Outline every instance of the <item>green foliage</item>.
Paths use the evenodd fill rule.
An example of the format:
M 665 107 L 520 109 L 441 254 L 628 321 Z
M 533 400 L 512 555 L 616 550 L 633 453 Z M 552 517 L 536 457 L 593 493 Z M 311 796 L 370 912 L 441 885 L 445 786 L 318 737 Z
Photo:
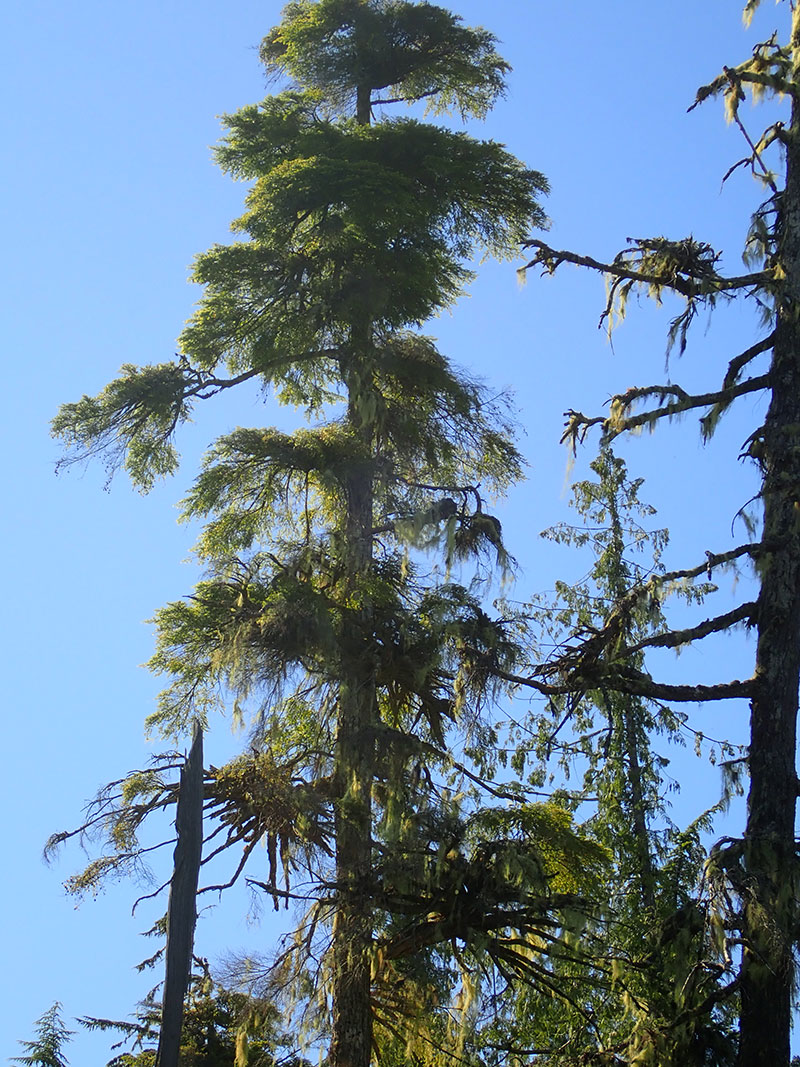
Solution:
M 346 111 L 354 106 L 357 90 L 388 90 L 388 96 L 410 103 L 425 99 L 434 111 L 457 110 L 462 116 L 473 115 L 483 118 L 504 89 L 504 77 L 510 67 L 495 51 L 496 39 L 485 30 L 464 28 L 459 17 L 430 3 L 411 3 L 404 0 L 294 0 L 286 6 L 282 23 L 263 39 L 260 56 L 269 71 L 288 76 L 302 86 L 318 90 L 330 107 Z
M 575 584 L 557 583 L 557 601 L 540 600 L 531 606 L 535 640 L 555 649 L 550 662 L 538 669 L 547 676 L 574 679 L 575 690 L 548 698 L 548 706 L 518 730 L 519 746 L 512 759 L 517 772 L 528 770 L 530 782 L 541 782 L 554 755 L 568 778 L 578 775 L 571 792 L 573 806 L 591 804 L 594 812 L 581 829 L 611 862 L 597 868 L 598 882 L 590 895 L 598 903 L 582 934 L 583 958 L 575 951 L 554 960 L 552 982 L 559 995 L 546 997 L 534 984 L 496 1011 L 479 1041 L 494 1048 L 541 1047 L 549 1064 L 626 1062 L 661 1067 L 708 1063 L 731 1064 L 735 1052 L 734 1009 L 722 986 L 731 962 L 713 934 L 715 906 L 704 880 L 703 835 L 710 832 L 713 812 L 706 812 L 684 832 L 669 819 L 664 771 L 669 761 L 652 747 L 659 733 L 672 744 L 683 744 L 686 717 L 659 703 L 620 692 L 602 682 L 604 672 L 618 670 L 617 662 L 643 669 L 643 651 L 629 652 L 665 630 L 661 599 L 670 591 L 669 583 L 659 581 L 667 531 L 648 531 L 642 524 L 654 511 L 640 500 L 641 480 L 629 481 L 624 463 L 606 448 L 591 466 L 597 478 L 576 484 L 572 502 L 583 524 L 546 530 L 545 536 L 572 548 L 590 548 L 595 560 L 586 578 Z M 674 584 L 671 590 L 694 600 L 700 591 Z M 589 669 L 601 680 L 597 687 L 578 680 L 588 676 Z
M 197 258 L 193 279 L 206 287 L 205 296 L 179 341 L 183 355 L 176 363 L 138 369 L 130 366 L 97 397 L 64 406 L 52 427 L 78 461 L 102 452 L 111 472 L 122 463 L 143 491 L 178 465 L 172 434 L 188 417 L 194 399 L 210 397 L 244 377 L 257 377 L 264 386 L 274 386 L 284 401 L 303 405 L 311 413 L 341 394 L 343 350 L 353 330 L 368 322 L 373 339 L 361 356 L 370 359 L 372 380 L 358 400 L 371 419 L 383 414 L 396 444 L 410 428 L 398 390 L 407 398 L 415 361 L 429 379 L 412 383 L 433 427 L 441 414 L 447 431 L 481 408 L 480 391 L 457 377 L 430 342 L 403 332 L 453 301 L 469 275 L 461 263 L 479 247 L 498 257 L 512 256 L 531 228 L 545 221 L 536 197 L 547 189 L 543 176 L 524 167 L 499 145 L 409 120 L 385 122 L 375 127 L 322 119 L 315 112 L 316 97 L 288 92 L 226 119 L 230 133 L 218 152 L 222 165 L 236 175 L 257 180 L 248 196 L 248 211 L 236 224 L 251 240 L 213 249 Z M 215 378 L 218 367 L 225 366 L 234 379 Z
M 64 1057 L 63 1049 L 74 1032 L 67 1029 L 61 1017 L 61 1004 L 57 1002 L 37 1020 L 35 1026 L 36 1038 L 31 1041 L 18 1042 L 25 1048 L 25 1055 L 10 1058 L 11 1062 L 38 1067 L 68 1067 L 68 1060 Z
M 85 396 L 76 403 L 64 405 L 52 424 L 53 434 L 62 438 L 67 448 L 72 449 L 77 459 L 84 460 L 96 454 L 102 455 L 110 472 L 123 463 L 134 482 L 144 490 L 150 489 L 157 478 L 173 473 L 177 466 L 177 454 L 172 443 L 172 436 L 177 426 L 188 418 L 186 371 L 180 364 L 169 363 L 141 368 L 127 364 L 122 367 L 122 377 L 112 382 L 95 398 Z
M 195 976 L 185 1010 L 180 1055 L 181 1067 L 309 1067 L 308 1061 L 298 1055 L 290 1038 L 281 1032 L 277 1012 L 270 1004 L 214 984 L 206 969 L 203 975 Z M 124 1035 L 115 1050 L 127 1044 L 132 1050 L 117 1053 L 106 1067 L 155 1067 L 160 1019 L 160 1004 L 149 997 L 139 1007 L 132 1022 L 93 1018 L 80 1019 L 81 1024 L 90 1031 L 113 1032 Z
M 294 940 L 264 969 L 263 996 L 280 1006 L 293 1030 L 319 1042 L 327 1038 L 352 990 L 373 969 L 372 1011 L 387 1047 L 410 1037 L 427 997 L 437 1000 L 427 1037 L 449 1034 L 448 1005 L 456 985 L 471 986 L 457 942 L 477 965 L 548 983 L 547 952 L 563 942 L 606 860 L 605 849 L 573 825 L 571 813 L 556 804 L 482 813 L 476 775 L 453 754 L 493 734 L 484 714 L 520 654 L 507 626 L 490 615 L 472 578 L 476 565 L 511 566 L 499 521 L 485 509 L 483 494 L 500 494 L 522 471 L 505 402 L 459 371 L 418 328 L 459 296 L 472 275 L 465 261 L 483 253 L 507 260 L 545 219 L 539 202 L 547 182 L 495 143 L 410 118 L 370 120 L 390 103 L 424 101 L 434 110 L 482 117 L 502 90 L 506 66 L 491 35 L 430 4 L 382 0 L 299 0 L 264 41 L 261 58 L 292 87 L 224 119 L 227 133 L 216 153 L 223 170 L 250 183 L 244 214 L 233 225 L 242 239 L 198 256 L 192 277 L 205 291 L 179 342 L 181 356 L 160 368 L 130 368 L 98 396 L 64 408 L 53 425 L 76 459 L 102 452 L 111 470 L 122 463 L 143 490 L 177 464 L 172 435 L 195 403 L 250 379 L 307 417 L 295 432 L 239 427 L 214 442 L 184 503 L 184 518 L 201 523 L 198 552 L 206 573 L 191 595 L 156 612 L 157 647 L 149 666 L 168 681 L 149 726 L 176 740 L 220 710 L 250 727 L 250 744 L 240 756 L 204 773 L 205 863 L 227 864 L 227 880 L 199 892 L 222 891 L 242 877 L 275 904 L 301 896 L 309 909 Z M 99 793 L 81 830 L 102 840 L 105 853 L 72 881 L 71 890 L 96 892 L 104 877 L 142 871 L 146 851 L 138 835 L 151 816 L 177 804 L 179 760 L 168 754 Z M 437 554 L 443 566 L 422 568 L 421 553 Z M 460 1017 L 468 1021 L 472 994 L 465 992 Z M 73 835 L 54 835 L 53 848 Z

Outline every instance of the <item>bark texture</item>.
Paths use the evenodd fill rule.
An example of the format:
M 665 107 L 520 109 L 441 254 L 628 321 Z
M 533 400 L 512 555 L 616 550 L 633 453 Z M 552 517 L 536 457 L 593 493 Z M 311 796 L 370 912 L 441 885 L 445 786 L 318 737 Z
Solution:
M 796 724 L 800 673 L 800 109 L 795 98 L 786 149 L 787 171 L 779 218 L 777 259 L 785 278 L 777 309 L 777 323 L 771 373 L 773 389 L 764 429 L 764 543 L 775 546 L 761 564 L 761 587 L 757 610 L 758 634 L 755 694 L 751 702 L 750 783 L 744 850 L 743 930 L 746 942 L 741 977 L 741 1010 L 739 1067 L 782 1067 L 789 1064 L 795 911 Z M 800 10 L 794 10 L 792 32 L 793 86 L 800 87 Z
M 170 887 L 167 925 L 166 970 L 162 1008 L 162 1021 L 155 1067 L 178 1067 L 185 1000 L 190 978 L 196 915 L 196 898 L 202 851 L 203 789 L 203 737 L 201 728 L 196 724 L 190 753 L 182 771 L 176 817 L 177 842 L 174 853 L 174 869 Z

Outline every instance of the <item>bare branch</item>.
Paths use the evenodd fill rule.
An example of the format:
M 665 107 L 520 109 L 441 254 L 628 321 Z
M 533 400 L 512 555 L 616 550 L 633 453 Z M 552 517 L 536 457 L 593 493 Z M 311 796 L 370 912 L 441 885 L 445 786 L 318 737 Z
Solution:
M 739 374 L 745 365 L 760 354 L 769 350 L 773 347 L 775 338 L 775 331 L 731 360 L 723 380 L 723 389 L 727 389 L 737 384 Z
M 563 683 L 548 683 L 531 676 L 518 675 L 498 669 L 493 671 L 494 675 L 512 684 L 531 688 L 543 695 L 550 696 L 569 695 L 580 685 L 585 689 L 598 688 L 653 699 L 680 702 L 704 702 L 735 698 L 751 698 L 755 690 L 755 679 L 737 680 L 709 685 L 676 685 L 656 682 L 647 674 L 626 667 L 624 674 L 618 671 L 597 672 L 593 678 L 584 675 Z
M 564 413 L 567 421 L 560 442 L 570 444 L 574 451 L 579 443 L 583 443 L 589 429 L 595 425 L 602 425 L 604 442 L 609 443 L 621 434 L 632 431 L 666 417 L 670 418 L 691 410 L 704 407 L 726 407 L 734 400 L 743 395 L 770 388 L 772 381 L 769 374 L 764 374 L 710 393 L 692 395 L 673 385 L 659 385 L 633 388 L 611 398 L 611 414 L 607 417 L 588 417 L 572 408 Z M 669 403 L 636 415 L 626 416 L 622 413 L 639 400 L 654 396 L 662 398 L 670 395 L 677 398 Z M 706 415 L 702 421 L 704 436 L 708 436 Z
M 240 861 L 234 873 L 229 881 L 225 883 L 205 886 L 197 890 L 197 895 L 215 891 L 220 893 L 227 889 L 233 887 L 241 874 L 249 858 L 261 839 L 260 837 L 256 837 L 245 845 Z
M 747 602 L 724 614 L 707 620 L 693 627 L 655 635 L 625 649 L 625 654 L 632 654 L 648 647 L 658 647 L 673 648 L 682 646 L 705 637 L 712 633 L 723 631 L 743 621 L 750 622 L 754 619 L 757 608 L 756 602 Z
M 565 250 L 555 250 L 539 239 L 530 239 L 525 246 L 537 249 L 534 259 L 519 269 L 523 272 L 538 265 L 544 268 L 543 272 L 552 274 L 564 262 L 582 266 L 613 277 L 671 289 L 687 298 L 762 285 L 772 278 L 772 271 L 764 271 L 728 278 L 715 274 L 707 276 L 700 280 L 636 270 L 616 261 L 608 263 Z
M 699 577 L 704 571 L 708 573 L 715 567 L 726 564 L 746 555 L 755 558 L 770 550 L 769 544 L 762 542 L 756 542 L 743 545 L 723 553 L 706 553 L 706 562 L 692 568 L 672 571 L 654 577 L 647 585 L 651 586 L 656 583 L 660 586 L 681 579 Z M 634 589 L 630 595 L 636 595 L 638 590 Z

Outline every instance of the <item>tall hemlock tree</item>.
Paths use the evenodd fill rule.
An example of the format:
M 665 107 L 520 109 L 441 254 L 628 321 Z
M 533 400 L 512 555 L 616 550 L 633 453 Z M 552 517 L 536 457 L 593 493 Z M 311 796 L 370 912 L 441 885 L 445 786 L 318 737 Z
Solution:
M 621 623 L 636 603 L 660 594 L 665 578 L 655 575 L 621 598 L 600 633 L 583 638 L 558 682 L 537 671 L 527 677 L 527 684 L 554 696 L 602 686 L 608 691 L 659 700 L 699 702 L 738 697 L 750 701 L 751 729 L 747 766 L 749 781 L 746 828 L 742 838 L 720 842 L 709 857 L 708 874 L 721 900 L 730 902 L 725 918 L 741 966 L 729 992 L 740 999 L 739 1067 L 788 1065 L 797 918 L 797 856 L 795 840 L 795 809 L 798 786 L 795 758 L 800 658 L 800 522 L 798 516 L 800 397 L 800 6 L 785 3 L 789 33 L 760 43 L 743 63 L 730 66 L 697 93 L 697 104 L 712 96 L 723 96 L 730 117 L 745 133 L 748 149 L 744 160 L 768 194 L 753 217 L 745 253 L 747 273 L 731 277 L 722 273 L 718 253 L 696 239 L 669 240 L 662 237 L 632 242 L 609 263 L 534 241 L 535 254 L 529 266 L 552 273 L 567 261 L 604 273 L 610 290 L 605 316 L 623 313 L 630 292 L 642 291 L 658 300 L 666 292 L 684 299 L 685 307 L 670 325 L 670 341 L 685 349 L 688 328 L 699 311 L 736 298 L 749 300 L 767 322 L 763 338 L 721 367 L 719 389 L 694 396 L 672 383 L 637 387 L 613 398 L 608 417 L 590 417 L 570 411 L 564 439 L 575 445 L 597 424 L 607 444 L 619 435 L 697 410 L 704 439 L 712 434 L 719 419 L 740 397 L 765 393 L 769 404 L 766 418 L 742 443 L 742 457 L 753 463 L 762 477 L 759 503 L 763 511 L 760 539 L 697 562 L 667 577 L 671 580 L 702 579 L 737 561 L 752 560 L 759 583 L 758 599 L 692 626 L 628 645 L 619 639 Z M 715 685 L 674 685 L 656 682 L 637 660 L 648 647 L 676 647 L 743 624 L 758 634 L 754 670 L 747 680 L 724 680 Z M 740 103 L 749 96 L 773 96 L 786 102 L 787 115 L 755 138 L 746 133 L 739 115 Z M 760 0 L 748 0 L 744 13 L 748 22 Z
M 216 153 L 222 168 L 251 184 L 245 213 L 233 224 L 242 240 L 198 256 L 193 273 L 206 292 L 180 339 L 180 355 L 171 363 L 125 368 L 99 395 L 63 407 L 53 426 L 76 460 L 100 453 L 144 489 L 178 465 L 173 435 L 195 404 L 252 379 L 306 416 L 306 426 L 290 434 L 271 429 L 237 429 L 215 442 L 185 503 L 185 516 L 205 522 L 198 551 L 207 573 L 190 598 L 160 610 L 154 669 L 172 678 L 151 721 L 171 737 L 185 736 L 217 706 L 256 713 L 251 749 L 237 761 L 205 772 L 205 812 L 216 828 L 206 834 L 206 860 L 237 847 L 230 882 L 236 881 L 259 841 L 267 843 L 269 872 L 251 881 L 278 901 L 291 899 L 289 873 L 303 867 L 315 879 L 311 912 L 294 948 L 273 969 L 276 987 L 306 982 L 304 1019 L 330 1035 L 330 1067 L 368 1067 L 373 1046 L 376 1003 L 390 1023 L 411 1010 L 402 997 L 422 981 L 408 961 L 478 929 L 490 955 L 510 929 L 512 913 L 499 900 L 521 907 L 520 928 L 573 900 L 578 878 L 559 897 L 547 872 L 558 849 L 582 857 L 587 871 L 602 861 L 602 850 L 572 833 L 560 815 L 517 817 L 518 833 L 465 860 L 457 808 L 439 786 L 453 763 L 446 741 L 452 728 L 476 735 L 490 675 L 481 658 L 511 669 L 514 650 L 471 592 L 446 578 L 418 576 L 408 550 L 441 546 L 447 569 L 487 552 L 505 564 L 499 523 L 483 510 L 482 489 L 500 491 L 521 466 L 500 406 L 450 364 L 418 327 L 454 301 L 471 275 L 464 262 L 478 250 L 509 258 L 544 217 L 537 201 L 547 184 L 496 144 L 413 119 L 384 117 L 390 105 L 424 103 L 434 111 L 482 118 L 503 89 L 507 69 L 491 36 L 434 5 L 400 0 L 293 0 L 260 48 L 263 62 L 289 88 L 225 119 L 228 133 Z M 137 773 L 101 793 L 86 826 L 106 829 L 114 849 L 75 880 L 77 890 L 140 861 L 135 829 L 149 813 L 176 803 L 175 763 L 167 758 L 153 770 Z M 510 852 L 525 853 L 540 890 L 535 900 L 505 873 Z M 315 986 L 301 966 L 321 926 L 331 931 Z M 470 880 L 493 889 L 487 903 L 464 910 L 461 898 Z M 529 956 L 508 939 L 506 966 L 529 967 Z M 544 857 L 536 852 L 549 825 L 555 842 Z

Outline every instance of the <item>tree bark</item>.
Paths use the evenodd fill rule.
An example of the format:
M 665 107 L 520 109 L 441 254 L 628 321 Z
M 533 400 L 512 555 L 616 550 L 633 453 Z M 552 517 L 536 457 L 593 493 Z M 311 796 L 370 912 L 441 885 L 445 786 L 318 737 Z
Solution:
M 373 483 L 368 472 L 358 471 L 348 479 L 344 550 L 348 575 L 349 594 L 358 598 L 355 625 L 342 634 L 342 680 L 340 684 L 336 750 L 337 800 L 335 815 L 337 904 L 333 930 L 333 1025 L 329 1067 L 369 1067 L 372 1049 L 371 974 L 372 916 L 370 883 L 372 864 L 372 816 L 373 744 L 371 740 L 376 698 L 374 658 L 371 647 L 372 612 L 361 584 L 372 563 Z
M 764 431 L 765 470 L 763 493 L 765 543 L 775 546 L 761 561 L 761 586 L 757 614 L 758 638 L 754 697 L 751 702 L 750 781 L 744 848 L 745 886 L 743 904 L 744 951 L 741 978 L 741 1007 L 739 1067 L 784 1067 L 789 1064 L 795 911 L 796 724 L 800 673 L 800 110 L 795 97 L 786 146 L 786 184 L 779 213 L 777 261 L 786 276 L 777 304 L 777 321 L 771 373 L 773 389 Z M 800 8 L 794 9 L 792 29 L 793 85 L 800 89 Z
M 162 1004 L 162 1016 L 156 1067 L 178 1067 L 185 999 L 190 978 L 196 915 L 196 897 L 202 851 L 203 787 L 203 736 L 201 727 L 196 724 L 191 749 L 181 775 L 176 815 L 177 842 L 174 853 L 174 868 L 169 895 L 165 959 L 166 971 Z

